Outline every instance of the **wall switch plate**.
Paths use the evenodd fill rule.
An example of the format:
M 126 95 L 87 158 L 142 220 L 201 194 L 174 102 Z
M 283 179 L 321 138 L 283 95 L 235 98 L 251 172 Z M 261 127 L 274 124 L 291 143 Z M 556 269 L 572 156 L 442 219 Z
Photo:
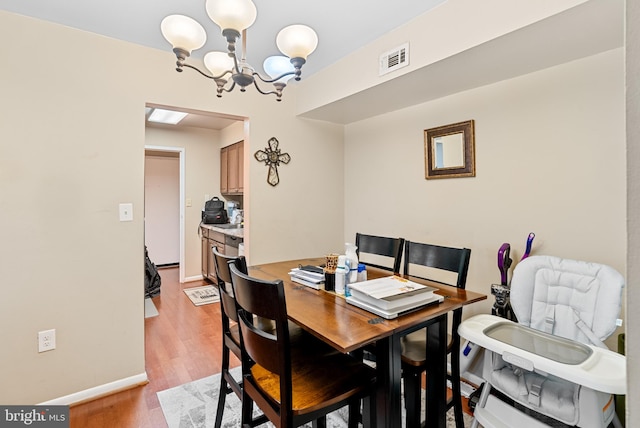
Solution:
M 38 332 L 38 352 L 44 352 L 56 349 L 56 333 L 55 329 L 50 329 L 52 330 L 47 330 Z
M 192 206 L 192 202 L 191 198 L 187 198 L 186 201 L 186 207 L 190 207 Z
M 119 217 L 120 221 L 132 221 L 133 219 L 133 207 L 132 203 L 123 203 L 119 204 Z

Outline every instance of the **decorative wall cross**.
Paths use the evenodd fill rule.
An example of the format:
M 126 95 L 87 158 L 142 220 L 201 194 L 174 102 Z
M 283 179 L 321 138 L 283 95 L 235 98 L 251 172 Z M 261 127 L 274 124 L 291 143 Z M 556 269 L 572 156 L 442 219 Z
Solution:
M 263 162 L 269 167 L 268 172 L 267 181 L 270 185 L 275 186 L 279 183 L 278 166 L 281 162 L 287 164 L 290 162 L 291 158 L 288 153 L 281 153 L 278 140 L 274 137 L 271 137 L 268 142 L 268 146 L 263 150 L 259 150 L 253 155 L 258 161 Z

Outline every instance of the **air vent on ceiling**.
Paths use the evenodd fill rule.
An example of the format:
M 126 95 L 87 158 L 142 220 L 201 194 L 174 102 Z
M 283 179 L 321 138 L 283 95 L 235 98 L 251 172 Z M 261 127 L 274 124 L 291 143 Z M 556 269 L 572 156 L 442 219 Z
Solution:
M 381 76 L 390 72 L 406 66 L 409 64 L 409 43 L 406 43 L 400 46 L 380 55 L 379 62 L 379 75 Z

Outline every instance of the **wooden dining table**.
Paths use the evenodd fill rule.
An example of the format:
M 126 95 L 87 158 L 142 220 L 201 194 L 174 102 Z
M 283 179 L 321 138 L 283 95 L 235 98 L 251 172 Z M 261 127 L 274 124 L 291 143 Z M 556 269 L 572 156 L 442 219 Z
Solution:
M 436 293 L 444 296 L 443 302 L 425 307 L 389 320 L 357 307 L 347 302 L 344 297 L 331 292 L 316 289 L 291 281 L 289 271 L 301 265 L 319 265 L 325 262 L 325 258 L 309 258 L 249 266 L 249 275 L 266 280 L 283 280 L 288 317 L 302 328 L 343 353 L 358 352 L 368 345 L 375 344 L 377 380 L 375 398 L 372 403 L 374 416 L 368 425 L 380 428 L 394 428 L 402 426 L 401 367 L 401 336 L 426 327 L 428 361 L 426 391 L 426 426 L 445 428 L 446 424 L 447 323 L 448 313 L 463 306 L 486 299 L 486 295 L 418 278 L 406 277 L 413 281 L 435 287 Z M 367 267 L 368 280 L 392 275 L 389 271 Z

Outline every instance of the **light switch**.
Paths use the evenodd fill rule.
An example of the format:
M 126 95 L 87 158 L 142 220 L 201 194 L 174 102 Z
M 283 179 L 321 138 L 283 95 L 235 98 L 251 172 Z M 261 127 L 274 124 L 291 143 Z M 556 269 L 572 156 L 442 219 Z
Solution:
M 132 221 L 133 219 L 133 207 L 132 203 L 122 203 L 120 204 L 119 205 L 119 218 L 121 222 L 124 221 Z
M 190 207 L 192 206 L 192 202 L 191 198 L 187 198 L 186 201 L 186 207 Z

